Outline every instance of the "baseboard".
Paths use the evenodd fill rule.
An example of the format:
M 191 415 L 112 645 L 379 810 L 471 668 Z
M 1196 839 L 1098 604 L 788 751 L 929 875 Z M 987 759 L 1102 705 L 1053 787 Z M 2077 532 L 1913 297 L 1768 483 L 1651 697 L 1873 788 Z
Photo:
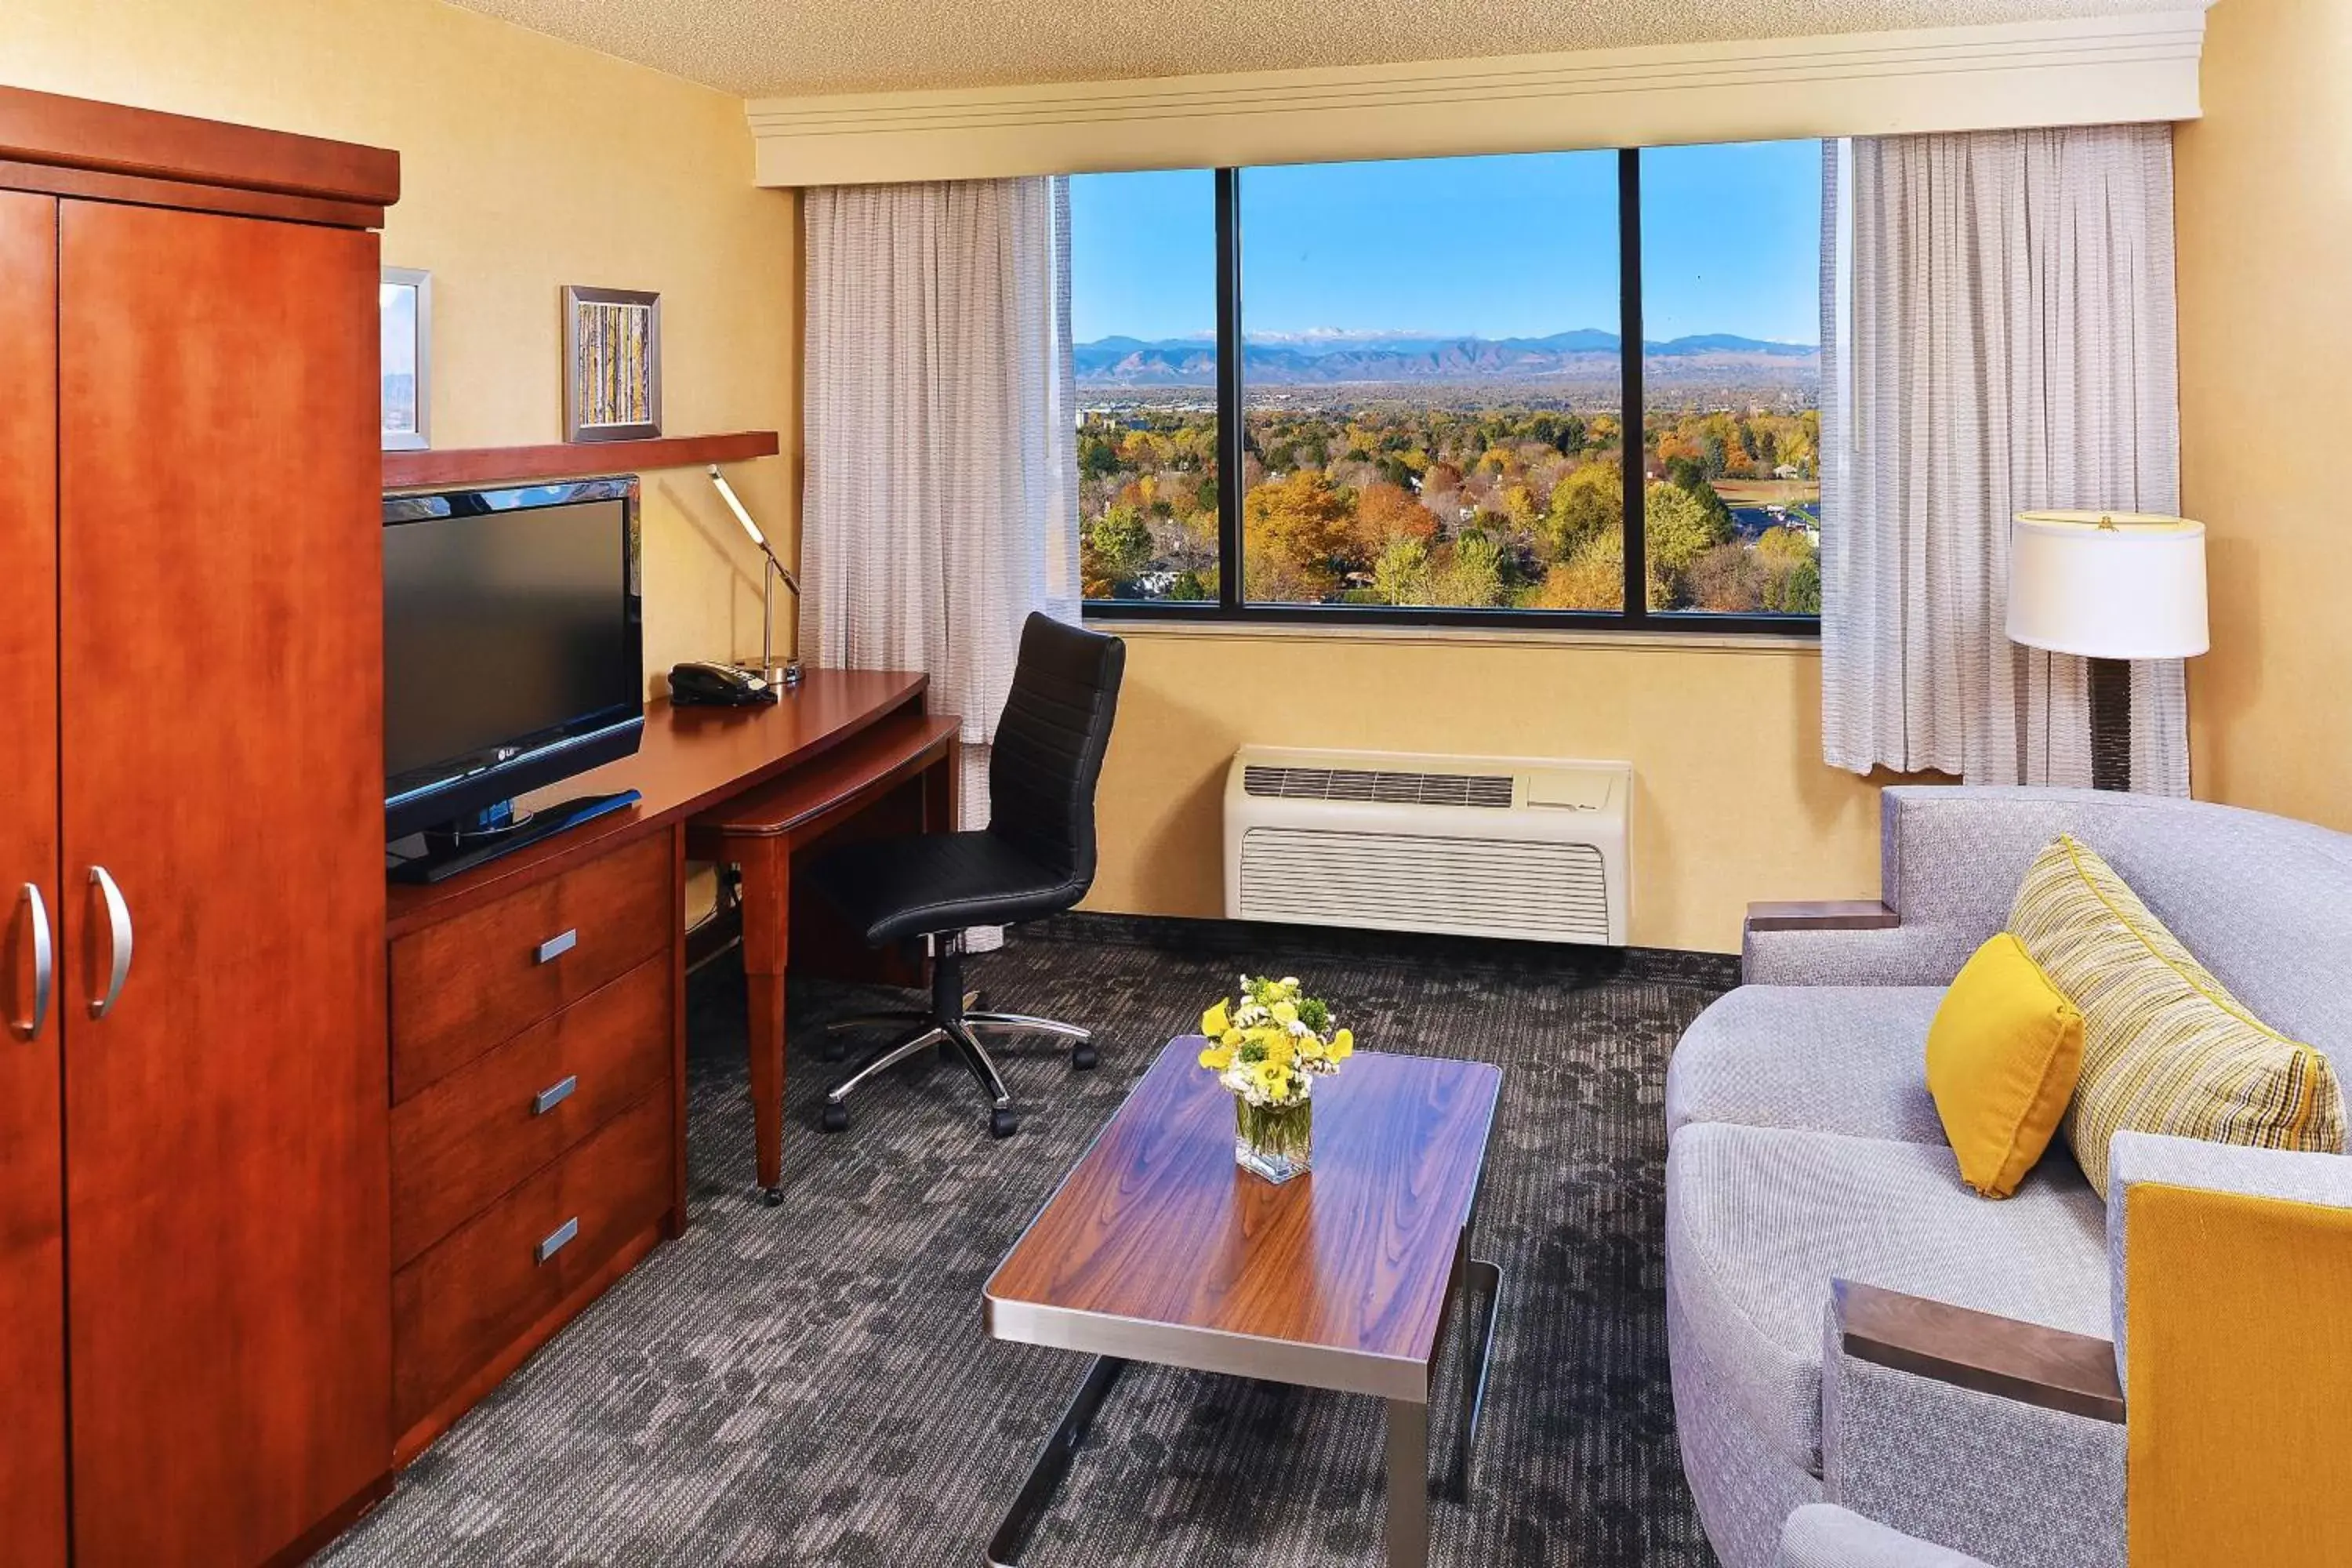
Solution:
M 1740 983 L 1738 955 L 1646 948 L 1625 948 L 1235 921 L 1076 911 L 1014 928 L 1007 939 L 1013 942 L 1077 942 L 1142 946 L 1262 962 L 1268 956 L 1304 957 L 1550 977 L 1575 987 L 1631 980 L 1729 989 Z

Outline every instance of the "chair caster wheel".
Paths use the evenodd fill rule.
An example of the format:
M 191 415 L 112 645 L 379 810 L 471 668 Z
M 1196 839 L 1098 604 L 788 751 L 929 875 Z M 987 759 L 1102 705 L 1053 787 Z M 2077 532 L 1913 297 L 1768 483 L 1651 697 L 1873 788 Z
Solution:
M 1096 1048 L 1091 1043 L 1081 1043 L 1074 1047 L 1071 1053 L 1072 1068 L 1078 1071 L 1090 1071 L 1097 1067 L 1099 1058 Z
M 771 1208 L 779 1206 L 784 1202 L 784 1195 L 780 1188 L 769 1187 L 761 1189 L 760 1197 L 762 1205 Z
M 1013 1135 L 1018 1130 L 1018 1118 L 1016 1113 L 1009 1109 L 997 1109 L 991 1111 L 989 1130 L 992 1138 L 1002 1140 Z
M 846 1106 L 835 1103 L 828 1103 L 823 1109 L 820 1119 L 820 1127 L 824 1132 L 833 1133 L 845 1131 L 849 1128 L 850 1119 Z

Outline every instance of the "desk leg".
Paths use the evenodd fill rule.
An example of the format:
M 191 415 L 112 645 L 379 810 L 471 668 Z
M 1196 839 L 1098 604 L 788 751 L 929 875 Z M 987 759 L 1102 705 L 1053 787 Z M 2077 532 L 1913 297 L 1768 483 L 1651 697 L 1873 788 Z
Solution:
M 743 898 L 741 956 L 747 981 L 747 1029 L 750 1089 L 754 1122 L 757 1181 L 764 1201 L 772 1206 L 781 1203 L 782 1115 L 785 1073 L 786 978 L 789 930 L 791 856 L 788 838 L 779 834 L 743 837 L 736 843 Z

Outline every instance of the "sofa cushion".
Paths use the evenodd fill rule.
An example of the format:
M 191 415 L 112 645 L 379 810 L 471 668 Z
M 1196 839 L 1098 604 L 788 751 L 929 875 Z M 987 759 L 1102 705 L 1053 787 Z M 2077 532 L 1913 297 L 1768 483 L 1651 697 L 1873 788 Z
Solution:
M 1944 993 L 1941 987 L 1801 986 L 1740 986 L 1719 998 L 1693 1021 L 1675 1047 L 1667 1070 L 1666 1108 L 1669 1136 L 1691 1122 L 1719 1122 L 1805 1130 L 1941 1145 L 1946 1136 L 1925 1078 L 1925 1040 Z
M 2054 984 L 2081 1009 L 2084 1022 L 2080 1080 L 2064 1127 L 2077 1161 L 2094 1185 L 2105 1193 L 2111 1138 L 2124 1129 L 2270 1149 L 2340 1153 L 2345 1148 L 2345 1109 L 2329 1058 L 2264 1023 L 2226 990 L 2099 856 L 2070 836 L 2060 836 L 2035 858 L 2019 891 L 2008 925 Z
M 1675 1356 L 1700 1355 L 1753 1425 L 1785 1457 L 1818 1473 L 1821 1460 L 1821 1328 L 1832 1279 L 1842 1278 L 2085 1334 L 2105 1335 L 2109 1319 L 2104 1206 L 2076 1170 L 2063 1161 L 2044 1161 L 2005 1204 L 1985 1204 L 1962 1184 L 1948 1148 L 1783 1129 L 1692 1122 L 1670 1142 L 1666 1187 L 1667 1260 L 1684 1321 L 1698 1343 L 1674 1345 Z

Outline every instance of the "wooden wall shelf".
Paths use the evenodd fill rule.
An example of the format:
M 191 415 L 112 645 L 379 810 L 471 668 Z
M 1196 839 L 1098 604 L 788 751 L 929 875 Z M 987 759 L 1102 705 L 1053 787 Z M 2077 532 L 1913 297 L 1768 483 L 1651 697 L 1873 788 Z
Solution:
M 748 431 L 718 435 L 509 447 L 383 453 L 383 488 L 388 489 L 560 479 L 740 461 L 777 455 L 781 448 L 777 431 Z

